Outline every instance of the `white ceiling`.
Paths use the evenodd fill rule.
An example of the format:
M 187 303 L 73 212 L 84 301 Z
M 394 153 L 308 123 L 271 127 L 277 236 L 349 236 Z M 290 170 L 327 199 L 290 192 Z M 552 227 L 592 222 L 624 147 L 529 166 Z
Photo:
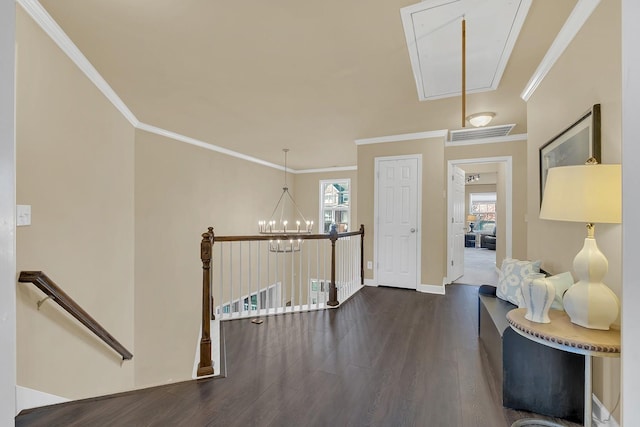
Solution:
M 445 97 L 460 96 L 462 89 L 462 20 L 465 24 L 466 92 L 471 93 L 497 89 L 499 83 L 528 12 L 532 0 L 426 0 L 420 3 L 401 9 L 401 13 L 406 36 L 408 50 L 420 100 L 436 99 Z
M 460 128 L 460 97 L 419 102 L 399 10 L 416 0 L 389 0 L 373 2 L 366 0 L 326 0 L 320 3 L 287 0 L 236 2 L 217 0 L 111 0 L 41 0 L 41 4 L 141 123 L 276 164 L 282 164 L 282 148 L 290 148 L 289 166 L 296 170 L 354 166 L 358 163 L 355 140 L 402 134 Z M 512 133 L 526 133 L 526 104 L 519 96 L 575 5 L 577 0 L 541 0 L 533 2 L 496 90 L 468 95 L 467 112 L 496 111 L 492 125 L 517 124 Z M 441 61 L 458 56 L 439 47 Z M 471 44 L 468 57 L 486 55 Z M 444 40 L 453 53 L 459 41 Z M 474 27 L 471 14 L 467 18 L 470 32 Z M 504 41 L 495 40 L 495 46 L 504 46 Z M 437 78 L 433 84 L 439 88 L 442 84 Z

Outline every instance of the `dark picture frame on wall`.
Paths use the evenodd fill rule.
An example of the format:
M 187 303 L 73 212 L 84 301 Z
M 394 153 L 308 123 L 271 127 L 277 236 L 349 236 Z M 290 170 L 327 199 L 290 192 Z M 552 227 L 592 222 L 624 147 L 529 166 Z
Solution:
M 596 104 L 571 125 L 542 146 L 539 150 L 540 174 L 540 203 L 542 203 L 548 170 L 553 167 L 584 164 L 590 157 L 594 157 L 600 164 L 601 160 L 601 125 L 600 104 Z

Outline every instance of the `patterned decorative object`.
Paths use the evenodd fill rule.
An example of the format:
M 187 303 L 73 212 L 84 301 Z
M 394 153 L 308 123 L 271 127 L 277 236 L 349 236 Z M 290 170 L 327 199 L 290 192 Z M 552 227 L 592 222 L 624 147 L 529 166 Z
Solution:
M 549 323 L 550 321 L 548 314 L 550 307 L 554 301 L 555 293 L 555 287 L 550 281 L 546 279 L 544 274 L 540 273 L 535 273 L 526 277 L 522 284 L 522 294 L 527 311 L 524 317 L 528 320 L 539 323 Z
M 554 285 L 555 291 L 555 296 L 554 301 L 551 306 L 551 309 L 564 310 L 563 302 L 563 298 L 564 294 L 574 282 L 573 278 L 570 272 L 565 272 L 546 278 Z
M 523 261 L 516 259 L 505 259 L 502 264 L 499 274 L 499 279 L 496 294 L 499 298 L 510 302 L 520 307 L 524 307 L 524 303 L 522 295 L 521 285 L 525 278 L 531 274 L 535 273 L 539 273 L 541 261 Z

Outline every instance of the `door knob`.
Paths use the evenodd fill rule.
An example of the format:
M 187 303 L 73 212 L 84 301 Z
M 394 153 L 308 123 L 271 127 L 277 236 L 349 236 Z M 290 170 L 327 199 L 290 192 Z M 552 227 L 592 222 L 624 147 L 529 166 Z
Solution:
M 411 233 L 415 233 L 416 231 L 416 229 L 415 228 L 411 228 L 410 231 Z

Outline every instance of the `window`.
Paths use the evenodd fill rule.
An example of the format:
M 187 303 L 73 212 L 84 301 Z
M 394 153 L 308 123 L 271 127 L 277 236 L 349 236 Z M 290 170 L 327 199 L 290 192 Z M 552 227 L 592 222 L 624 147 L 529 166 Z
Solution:
M 325 303 L 328 299 L 328 294 L 330 282 L 316 279 L 310 279 L 309 303 L 312 304 Z
M 266 288 L 261 289 L 258 293 L 253 293 L 242 298 L 223 304 L 222 307 L 216 306 L 215 312 L 218 314 L 223 313 L 228 314 L 246 311 L 254 311 L 260 309 L 270 309 L 279 307 L 281 304 L 281 283 L 279 282 Z M 258 305 L 258 294 L 259 294 L 260 303 Z M 242 310 L 241 307 L 241 299 L 242 301 Z
M 331 224 L 336 224 L 338 232 L 345 232 L 349 230 L 350 224 L 350 179 L 343 179 L 341 180 L 324 180 L 320 181 L 320 219 L 319 224 L 321 224 L 320 232 L 327 233 L 331 230 Z
M 470 196 L 470 214 L 475 215 L 478 222 L 481 221 L 496 221 L 496 193 L 472 193 Z
M 314 304 L 323 303 L 327 302 L 329 298 L 330 280 L 324 280 L 312 278 L 309 281 L 309 304 Z M 343 287 L 343 282 L 336 282 L 336 289 L 339 290 Z

